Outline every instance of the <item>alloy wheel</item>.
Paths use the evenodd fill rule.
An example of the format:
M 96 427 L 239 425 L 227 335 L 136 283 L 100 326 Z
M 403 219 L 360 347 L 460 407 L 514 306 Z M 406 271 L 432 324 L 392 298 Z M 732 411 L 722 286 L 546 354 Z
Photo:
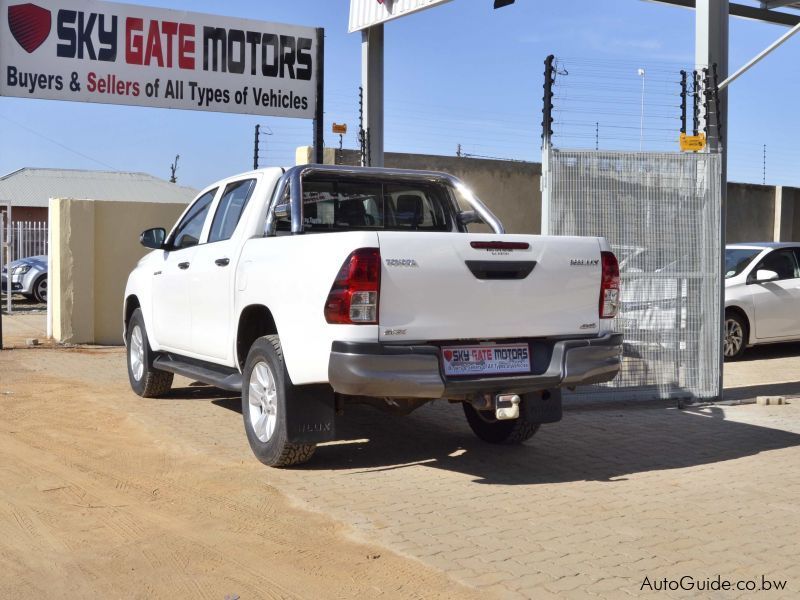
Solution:
M 266 361 L 259 361 L 254 367 L 251 374 L 249 384 L 249 413 L 250 423 L 254 432 L 260 441 L 266 443 L 274 434 L 278 418 L 278 402 L 276 384 L 274 374 Z
M 737 321 L 733 319 L 727 319 L 725 324 L 724 357 L 732 357 L 737 355 L 741 348 L 744 342 L 744 333 L 741 324 Z
M 136 381 L 140 381 L 144 373 L 144 342 L 141 328 L 137 323 L 132 330 L 130 341 L 130 361 L 131 373 Z

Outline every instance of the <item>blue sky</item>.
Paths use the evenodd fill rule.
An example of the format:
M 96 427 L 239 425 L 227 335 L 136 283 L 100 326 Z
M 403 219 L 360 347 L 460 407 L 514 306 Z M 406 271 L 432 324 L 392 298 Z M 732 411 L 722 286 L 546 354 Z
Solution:
M 517 0 L 515 5 L 494 11 L 491 0 L 456 0 L 444 6 L 386 25 L 386 150 L 454 155 L 459 143 L 467 154 L 539 161 L 543 59 L 552 52 L 567 75 L 558 77 L 556 143 L 563 147 L 594 147 L 596 122 L 602 149 L 638 149 L 641 135 L 645 149 L 675 150 L 678 127 L 678 70 L 693 67 L 694 11 L 634 0 Z M 0 173 L 26 166 L 144 171 L 167 179 L 172 158 L 180 153 L 179 183 L 196 187 L 252 167 L 252 130 L 257 122 L 270 128 L 274 135 L 266 136 L 266 165 L 293 164 L 295 147 L 311 143 L 311 124 L 307 121 L 199 112 L 0 98 Z M 800 186 L 800 119 L 796 109 L 800 96 L 800 36 L 796 37 L 730 87 L 730 127 L 725 138 L 730 152 L 730 179 L 761 183 L 763 144 L 767 145 L 767 183 Z M 332 121 L 349 123 L 345 147 L 356 147 L 358 88 L 360 81 L 360 35 L 347 33 L 348 0 L 159 0 L 140 4 L 326 28 L 326 144 L 332 147 L 339 141 L 330 131 Z M 731 22 L 731 70 L 738 67 L 781 35 L 786 28 L 733 18 Z M 637 68 L 645 68 L 645 129 L 640 132 L 641 79 Z

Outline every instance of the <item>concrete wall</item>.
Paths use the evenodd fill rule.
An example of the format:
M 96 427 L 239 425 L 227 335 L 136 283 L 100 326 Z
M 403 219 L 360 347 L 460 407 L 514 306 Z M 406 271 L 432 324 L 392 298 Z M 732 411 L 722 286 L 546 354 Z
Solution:
M 127 275 L 146 250 L 137 243 L 140 232 L 149 227 L 171 227 L 186 205 L 172 204 L 78 200 L 50 200 L 50 292 L 49 329 L 57 341 L 70 343 L 120 344 L 122 302 Z M 447 171 L 463 179 L 500 218 L 510 233 L 540 233 L 541 227 L 540 164 L 532 163 L 389 153 L 385 163 L 391 167 Z M 728 189 L 728 241 L 800 240 L 800 189 L 731 183 Z M 325 149 L 326 164 L 355 164 L 358 157 L 356 152 Z M 297 164 L 309 163 L 311 149 L 303 147 L 297 151 Z
M 50 201 L 50 323 L 50 330 L 57 341 L 67 343 L 91 343 L 109 345 L 122 344 L 122 303 L 127 276 L 136 263 L 148 251 L 138 243 L 140 233 L 147 228 L 160 226 L 170 229 L 186 206 L 182 204 L 55 199 Z
M 774 237 L 775 241 L 794 241 L 800 239 L 800 223 L 797 222 L 800 217 L 800 207 L 797 202 L 800 202 L 800 189 L 784 187 L 778 187 L 776 190 L 776 198 L 775 203 L 776 207 L 775 230 Z
M 541 233 L 541 194 L 540 189 L 541 165 L 537 163 L 462 158 L 453 156 L 441 156 L 386 153 L 385 158 L 386 167 L 439 170 L 451 173 L 464 180 L 501 220 L 510 233 Z M 727 241 L 731 243 L 745 241 L 800 241 L 800 189 L 737 183 L 728 183 Z M 359 154 L 352 150 L 340 150 L 325 148 L 324 164 L 358 165 Z M 311 147 L 299 147 L 296 154 L 297 165 L 311 163 Z
M 775 199 L 776 191 L 774 187 L 770 186 L 747 184 L 729 184 L 726 216 L 727 220 L 726 234 L 728 243 L 739 242 L 772 240 L 775 226 Z

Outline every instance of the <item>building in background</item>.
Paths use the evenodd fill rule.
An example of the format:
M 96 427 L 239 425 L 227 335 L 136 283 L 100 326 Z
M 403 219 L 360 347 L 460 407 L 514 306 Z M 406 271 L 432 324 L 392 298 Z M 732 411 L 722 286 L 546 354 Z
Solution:
M 37 168 L 23 168 L 0 177 L 0 215 L 11 207 L 11 222 L 31 222 L 46 223 L 48 219 L 48 206 L 50 198 L 86 199 L 131 202 L 150 202 L 172 204 L 188 204 L 198 192 L 194 189 L 177 185 L 145 173 Z

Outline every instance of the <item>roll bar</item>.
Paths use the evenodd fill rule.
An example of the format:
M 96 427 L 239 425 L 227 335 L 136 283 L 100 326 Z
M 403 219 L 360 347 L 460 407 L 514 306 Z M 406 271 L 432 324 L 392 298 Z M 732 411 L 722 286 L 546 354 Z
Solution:
M 369 180 L 379 179 L 387 182 L 421 181 L 448 185 L 461 195 L 464 199 L 489 227 L 497 234 L 504 234 L 505 230 L 501 222 L 490 210 L 471 190 L 463 181 L 447 173 L 442 172 L 387 168 L 339 166 L 329 165 L 302 165 L 288 168 L 279 181 L 273 199 L 274 205 L 269 207 L 265 229 L 266 236 L 274 232 L 275 209 L 281 202 L 288 186 L 290 193 L 291 233 L 296 234 L 303 234 L 303 201 L 302 184 L 303 178 L 309 175 L 327 174 L 350 178 Z

